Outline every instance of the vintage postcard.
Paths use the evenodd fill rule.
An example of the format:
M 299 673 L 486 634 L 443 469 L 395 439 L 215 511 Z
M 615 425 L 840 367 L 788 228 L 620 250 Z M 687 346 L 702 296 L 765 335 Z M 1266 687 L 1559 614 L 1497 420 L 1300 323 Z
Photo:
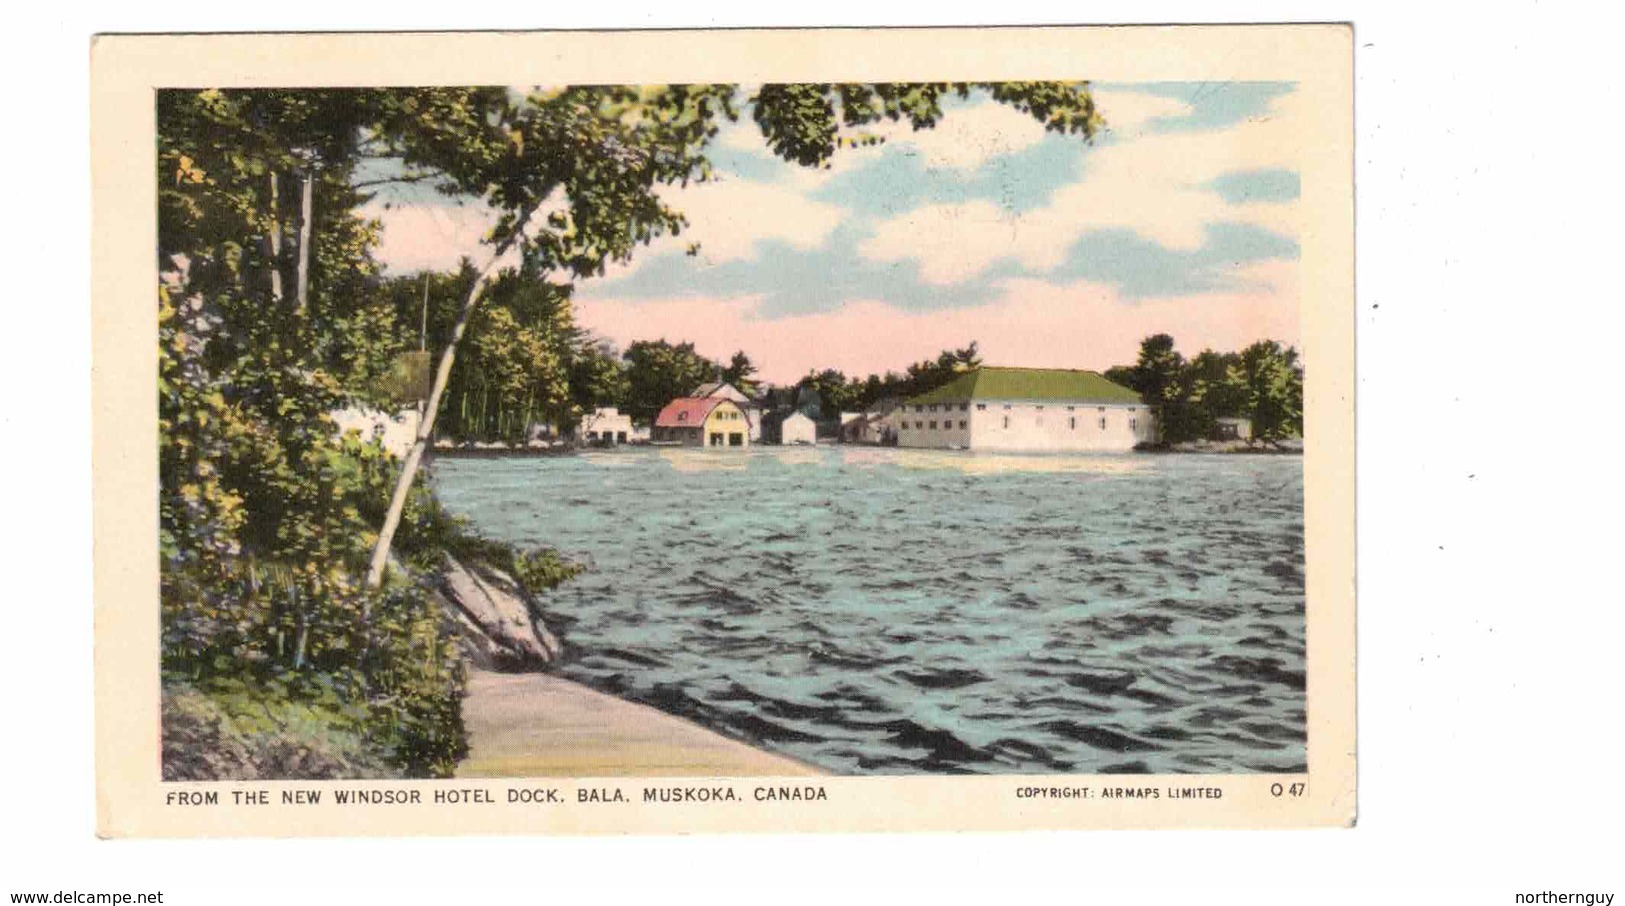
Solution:
M 99 832 L 107 836 L 938 830 L 1343 826 L 1355 820 L 1352 32 L 1344 25 L 1305 26 L 101 37 L 93 49 L 95 459 Z

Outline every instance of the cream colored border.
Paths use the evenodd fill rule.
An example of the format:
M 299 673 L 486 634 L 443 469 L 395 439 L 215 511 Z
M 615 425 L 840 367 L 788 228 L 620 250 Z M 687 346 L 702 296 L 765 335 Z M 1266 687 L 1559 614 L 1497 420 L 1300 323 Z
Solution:
M 1268 26 L 318 35 L 112 36 L 98 38 L 92 51 L 94 500 L 98 832 L 105 836 L 333 835 L 1243 827 L 1351 825 L 1355 807 L 1352 29 L 1342 25 Z M 822 780 L 828 802 L 779 804 L 752 802 L 756 781 L 680 782 L 734 787 L 743 803 L 644 805 L 639 791 L 667 781 L 465 781 L 362 783 L 162 784 L 159 778 L 156 443 L 155 194 L 154 88 L 176 86 L 311 86 L 814 81 L 1002 80 L 1051 78 L 1125 81 L 1282 79 L 1297 81 L 1314 121 L 1305 129 L 1302 165 L 1302 345 L 1307 366 L 1305 471 L 1308 603 L 1308 775 L 1097 777 L 836 777 Z M 302 789 L 334 787 L 439 788 L 492 790 L 496 805 L 349 806 L 231 806 L 231 791 Z M 1018 799 L 1022 786 L 1217 786 L 1221 800 Z M 545 784 L 563 789 L 622 789 L 633 804 L 612 806 L 508 806 L 506 790 Z M 166 806 L 166 792 L 214 788 L 221 806 Z M 1304 796 L 1272 796 L 1272 784 L 1307 783 Z

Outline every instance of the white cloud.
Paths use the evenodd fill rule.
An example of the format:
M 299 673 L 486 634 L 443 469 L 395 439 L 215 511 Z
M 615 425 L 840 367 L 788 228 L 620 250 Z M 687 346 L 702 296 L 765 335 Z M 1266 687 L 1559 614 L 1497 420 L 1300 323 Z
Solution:
M 1096 89 L 1092 93 L 1098 112 L 1106 122 L 1106 133 L 1121 138 L 1131 138 L 1140 134 L 1151 120 L 1182 117 L 1190 114 L 1194 109 L 1186 102 L 1178 99 L 1135 91 L 1103 90 Z
M 691 223 L 679 237 L 666 236 L 635 254 L 632 264 L 613 268 L 618 276 L 661 252 L 681 250 L 694 241 L 700 243 L 702 262 L 712 264 L 751 258 L 757 241 L 779 240 L 801 250 L 818 248 L 845 215 L 842 208 L 809 199 L 792 187 L 727 177 L 713 182 L 657 189 L 662 198 L 685 214 Z M 376 257 L 395 271 L 454 268 L 463 255 L 482 262 L 482 239 L 495 223 L 493 211 L 478 202 L 458 207 L 441 204 L 409 204 L 388 208 L 375 201 L 361 208 L 362 215 L 380 220 L 384 227 Z M 560 205 L 550 204 L 535 217 L 539 221 Z
M 1079 236 L 1091 230 L 1126 229 L 1169 248 L 1188 251 L 1202 247 L 1208 224 L 1230 221 L 1255 225 L 1296 239 L 1298 235 L 1298 205 L 1296 201 L 1229 204 L 1208 185 L 1222 173 L 1271 168 L 1298 169 L 1301 156 L 1296 94 L 1275 99 L 1267 114 L 1221 130 L 1157 133 L 1105 143 L 1089 151 L 1082 180 L 1059 189 L 1044 208 L 1017 214 L 985 202 L 925 207 L 882 222 L 859 250 L 865 257 L 882 262 L 917 260 L 923 279 L 936 284 L 953 284 L 979 274 L 1001 258 L 1013 258 L 1039 270 L 1056 266 Z M 1129 114 L 1147 119 L 1160 115 L 1149 105 Z
M 1031 116 L 1004 104 L 988 101 L 948 111 L 933 129 L 914 131 L 906 124 L 889 124 L 889 141 L 920 154 L 928 168 L 968 171 L 978 169 L 993 158 L 1025 150 L 1043 139 L 1045 133 L 1041 124 Z
M 662 198 L 686 215 L 691 223 L 681 236 L 662 241 L 667 247 L 700 242 L 702 261 L 712 264 L 751 258 L 756 243 L 765 240 L 779 240 L 806 251 L 820 246 L 845 216 L 842 208 L 806 198 L 802 193 L 786 186 L 745 179 L 731 178 L 661 190 Z M 654 248 L 639 254 L 647 256 Z

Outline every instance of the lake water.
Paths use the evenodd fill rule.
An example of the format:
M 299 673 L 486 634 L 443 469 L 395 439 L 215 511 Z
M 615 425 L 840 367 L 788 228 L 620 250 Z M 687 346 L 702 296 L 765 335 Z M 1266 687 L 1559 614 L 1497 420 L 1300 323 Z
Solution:
M 1281 772 L 1305 770 L 1304 578 L 1301 458 L 1293 456 L 1021 456 L 848 447 L 724 451 L 641 449 L 558 457 L 440 458 L 431 471 L 443 502 L 490 537 L 553 546 L 590 570 L 548 595 L 543 606 L 569 648 L 563 674 L 838 773 Z

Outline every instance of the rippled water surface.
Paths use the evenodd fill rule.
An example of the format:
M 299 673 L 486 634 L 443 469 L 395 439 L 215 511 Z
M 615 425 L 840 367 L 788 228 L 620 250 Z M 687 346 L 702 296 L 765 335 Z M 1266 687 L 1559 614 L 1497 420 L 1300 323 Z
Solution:
M 433 465 L 434 483 L 445 503 L 493 538 L 556 546 L 591 570 L 550 594 L 544 607 L 571 649 L 564 674 L 839 773 L 1247 772 L 1305 768 L 1304 582 L 1301 459 L 1290 456 L 1024 456 L 836 447 L 721 451 L 650 449 L 538 458 L 441 459 Z

